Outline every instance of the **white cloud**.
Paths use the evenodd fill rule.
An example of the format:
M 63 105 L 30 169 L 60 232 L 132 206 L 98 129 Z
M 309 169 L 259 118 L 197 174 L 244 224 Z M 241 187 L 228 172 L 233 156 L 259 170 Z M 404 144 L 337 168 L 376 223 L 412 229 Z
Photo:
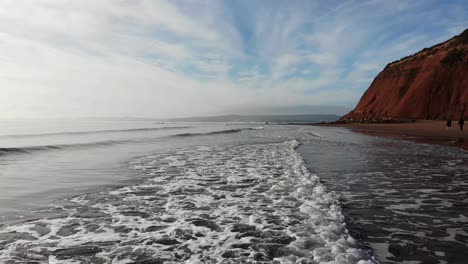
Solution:
M 290 54 L 286 54 L 279 57 L 275 59 L 273 67 L 272 79 L 278 79 L 285 76 L 286 75 L 294 70 L 293 66 L 298 63 L 302 61 L 303 60 L 299 57 L 295 55 Z
M 353 104 L 374 74 L 387 63 L 420 48 L 434 40 L 434 33 L 413 29 L 401 33 L 400 23 L 406 26 L 430 15 L 447 37 L 467 23 L 464 9 L 447 7 L 456 19 L 436 20 L 445 15 L 444 10 L 422 14 L 417 12 L 420 3 L 369 1 L 347 1 L 336 7 L 320 2 L 296 2 L 272 3 L 231 1 L 184 2 L 157 0 L 117 1 L 71 0 L 0 0 L 0 117 L 31 116 L 173 116 L 217 114 L 242 106 L 275 106 L 322 104 Z

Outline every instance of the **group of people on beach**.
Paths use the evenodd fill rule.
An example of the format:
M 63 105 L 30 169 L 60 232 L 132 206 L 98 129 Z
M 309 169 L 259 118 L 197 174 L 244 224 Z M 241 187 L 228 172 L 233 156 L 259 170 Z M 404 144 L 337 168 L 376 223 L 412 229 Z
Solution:
M 458 121 L 460 128 L 460 130 L 463 131 L 464 121 L 463 117 Z M 451 131 L 451 128 L 452 120 L 448 119 L 447 122 L 447 130 L 450 131 Z

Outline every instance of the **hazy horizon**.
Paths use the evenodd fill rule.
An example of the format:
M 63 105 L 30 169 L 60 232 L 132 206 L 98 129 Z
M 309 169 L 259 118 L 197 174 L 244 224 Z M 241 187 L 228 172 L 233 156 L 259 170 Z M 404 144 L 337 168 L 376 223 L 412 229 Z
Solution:
M 301 112 L 315 114 L 322 108 L 340 116 L 344 111 L 352 109 L 377 74 L 388 63 L 450 38 L 460 33 L 468 26 L 466 1 L 348 1 L 269 1 L 261 2 L 239 1 L 101 1 L 42 0 L 34 1 L 0 1 L 0 87 L 0 118 L 47 118 L 114 117 L 168 118 L 238 114 L 297 114 L 298 109 L 312 107 L 316 112 Z
M 126 119 L 130 120 L 134 119 L 135 120 L 141 119 L 142 120 L 149 120 L 160 121 L 180 119 L 186 119 L 209 118 L 232 117 L 232 116 L 247 117 L 263 116 L 267 117 L 284 116 L 335 116 L 340 117 L 340 114 L 316 114 L 312 113 L 296 114 L 240 114 L 232 113 L 234 114 L 210 115 L 201 116 L 199 115 L 187 116 L 165 117 L 160 118 L 156 117 L 134 116 L 80 116 L 70 117 L 66 116 L 48 117 L 10 117 L 0 118 L 0 120 L 62 120 L 66 120 L 95 119 L 124 120 Z

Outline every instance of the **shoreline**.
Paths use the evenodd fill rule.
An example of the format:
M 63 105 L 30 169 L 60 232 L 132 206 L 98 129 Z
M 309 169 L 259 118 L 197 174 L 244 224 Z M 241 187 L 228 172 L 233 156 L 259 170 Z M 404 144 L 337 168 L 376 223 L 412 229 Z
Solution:
M 443 145 L 455 147 L 468 151 L 468 134 L 467 127 L 464 127 L 464 131 L 461 132 L 457 121 L 452 121 L 452 126 L 451 131 L 447 131 L 446 125 L 446 121 L 428 120 L 418 120 L 411 123 L 349 123 L 341 124 L 337 123 L 319 124 L 313 124 L 317 126 L 330 127 L 343 127 L 355 132 L 374 136 L 404 140 L 408 140 L 419 143 L 426 143 Z

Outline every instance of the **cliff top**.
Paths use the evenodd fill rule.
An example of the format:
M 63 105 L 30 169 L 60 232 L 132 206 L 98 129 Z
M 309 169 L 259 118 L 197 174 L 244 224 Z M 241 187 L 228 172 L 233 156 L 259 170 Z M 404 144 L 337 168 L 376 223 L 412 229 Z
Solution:
M 420 51 L 413 54 L 392 62 L 387 65 L 386 68 L 402 64 L 406 62 L 411 61 L 415 59 L 421 58 L 445 51 L 450 50 L 459 46 L 464 46 L 468 44 L 468 28 L 460 34 L 455 36 L 448 40 L 430 47 L 429 48 L 425 48 Z

